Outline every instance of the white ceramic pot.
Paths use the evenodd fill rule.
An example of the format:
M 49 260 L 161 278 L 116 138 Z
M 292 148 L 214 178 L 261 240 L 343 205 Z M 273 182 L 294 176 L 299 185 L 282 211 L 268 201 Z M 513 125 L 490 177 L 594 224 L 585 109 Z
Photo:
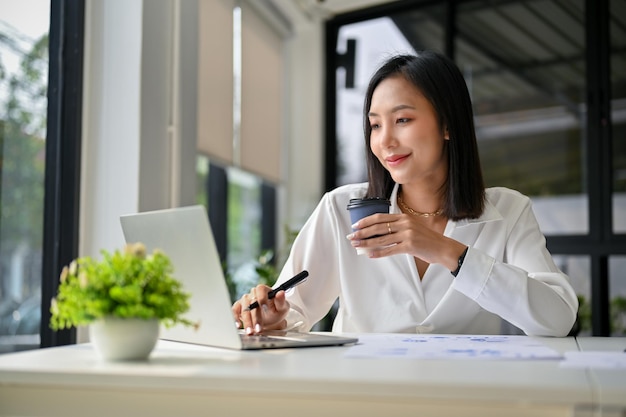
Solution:
M 111 361 L 146 360 L 155 346 L 159 335 L 159 323 L 158 319 L 121 318 L 113 317 L 107 317 L 93 323 L 89 326 L 90 338 L 96 350 L 104 360 Z

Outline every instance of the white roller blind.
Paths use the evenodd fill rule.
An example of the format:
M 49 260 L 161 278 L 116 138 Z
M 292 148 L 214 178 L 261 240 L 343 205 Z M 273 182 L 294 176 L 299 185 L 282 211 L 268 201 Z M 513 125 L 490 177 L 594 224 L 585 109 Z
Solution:
M 198 113 L 197 117 L 198 137 L 198 150 L 231 165 L 233 161 L 233 14 L 234 0 L 200 0 L 198 4 L 199 15 L 198 70 Z
M 281 182 L 281 162 L 283 91 L 285 82 L 283 64 L 283 39 L 267 22 L 260 17 L 250 5 L 243 3 L 242 8 L 242 60 L 240 158 L 242 168 L 275 182 Z

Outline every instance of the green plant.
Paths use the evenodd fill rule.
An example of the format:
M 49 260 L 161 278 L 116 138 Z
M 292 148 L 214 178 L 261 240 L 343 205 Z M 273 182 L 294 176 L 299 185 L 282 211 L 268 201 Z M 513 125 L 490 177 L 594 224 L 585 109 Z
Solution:
M 578 317 L 579 326 L 580 326 L 579 330 L 582 332 L 590 332 L 592 328 L 591 307 L 584 296 L 579 294 L 577 297 L 579 302 Z
M 236 301 L 242 294 L 247 292 L 255 285 L 262 284 L 273 286 L 279 276 L 280 272 L 293 243 L 299 232 L 299 229 L 292 229 L 286 224 L 283 229 L 285 234 L 285 238 L 286 244 L 282 252 L 282 256 L 276 256 L 276 254 L 272 249 L 263 250 L 257 258 L 244 265 L 244 269 L 252 265 L 254 270 L 254 277 L 251 281 L 247 280 L 242 281 L 237 279 L 237 271 L 233 272 L 229 270 L 226 264 L 222 265 L 230 295 L 232 302 Z
M 612 335 L 618 336 L 622 336 L 626 335 L 626 297 L 622 296 L 617 296 L 611 300 L 610 309 L 610 314 Z
M 610 302 L 610 322 L 611 334 L 614 336 L 622 336 L 626 335 L 626 297 L 622 296 L 615 296 Z M 592 315 L 591 306 L 583 295 L 578 295 L 579 304 L 578 317 L 581 332 L 590 332 L 592 329 Z
M 270 286 L 274 285 L 280 273 L 280 269 L 275 265 L 274 252 L 271 250 L 266 250 L 258 257 L 257 261 L 257 265 L 255 267 L 255 271 L 258 277 L 258 284 L 264 284 Z
M 248 263 L 245 266 L 253 265 L 254 271 L 254 279 L 252 282 L 238 283 L 233 273 L 228 268 L 225 262 L 222 265 L 231 302 L 235 302 L 241 295 L 241 291 L 245 292 L 249 291 L 252 286 L 259 284 L 263 284 L 271 286 L 276 282 L 280 271 L 274 264 L 274 253 L 270 249 L 262 252 L 257 259 Z M 244 290 L 240 289 L 241 286 Z
M 156 318 L 167 327 L 178 323 L 188 326 L 197 325 L 181 316 L 189 309 L 189 294 L 184 292 L 179 281 L 172 277 L 173 268 L 169 259 L 163 252 L 156 250 L 147 256 L 145 246 L 141 243 L 125 245 L 124 251 L 116 250 L 113 254 L 102 250 L 102 260 L 98 261 L 88 257 L 78 258 L 62 269 L 57 297 L 52 300 L 50 327 L 56 330 L 88 324 L 106 316 L 149 319 Z

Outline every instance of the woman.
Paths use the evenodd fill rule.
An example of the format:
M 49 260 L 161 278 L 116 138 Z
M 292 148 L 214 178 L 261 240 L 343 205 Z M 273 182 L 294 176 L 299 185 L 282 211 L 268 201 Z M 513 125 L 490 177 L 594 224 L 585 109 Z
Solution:
M 236 319 L 249 334 L 271 329 L 296 329 L 306 331 L 323 318 L 338 298 L 339 306 L 332 330 L 339 332 L 382 332 L 500 334 L 504 325 L 512 324 L 528 335 L 566 336 L 575 322 L 578 301 L 566 275 L 555 266 L 532 211 L 530 199 L 507 188 L 484 189 L 474 128 L 471 101 L 462 74 L 452 61 L 437 53 L 424 52 L 416 56 L 399 56 L 391 58 L 373 75 L 366 93 L 364 121 L 369 183 L 342 186 L 325 195 L 298 235 L 277 283 L 281 283 L 302 270 L 309 270 L 308 281 L 287 293 L 280 290 L 274 298 L 268 299 L 269 286 L 258 285 L 234 304 L 232 310 Z M 352 225 L 346 207 L 350 199 L 366 196 L 390 198 L 390 214 L 374 214 Z M 249 311 L 244 308 L 255 300 L 263 307 Z M 357 255 L 355 248 L 368 249 L 368 256 Z

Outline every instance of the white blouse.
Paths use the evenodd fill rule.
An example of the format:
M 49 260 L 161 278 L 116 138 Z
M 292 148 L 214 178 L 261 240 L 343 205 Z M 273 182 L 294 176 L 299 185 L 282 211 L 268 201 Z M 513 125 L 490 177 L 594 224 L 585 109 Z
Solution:
M 288 325 L 306 331 L 325 316 L 338 298 L 339 305 L 333 328 L 334 332 L 434 333 L 500 334 L 504 320 L 530 335 L 565 336 L 573 326 L 578 308 L 578 300 L 567 276 L 557 268 L 546 248 L 545 241 L 532 210 L 529 198 L 515 191 L 504 188 L 487 188 L 485 209 L 481 218 L 447 222 L 444 235 L 470 246 L 462 267 L 456 279 L 443 265 L 431 264 L 420 281 L 413 256 L 405 254 L 375 259 L 357 253 L 346 237 L 352 230 L 347 205 L 350 199 L 365 196 L 367 183 L 342 186 L 325 195 L 299 233 L 276 286 L 303 270 L 308 270 L 310 275 L 304 283 L 287 292 L 287 298 L 291 306 L 287 319 Z M 391 195 L 391 213 L 401 213 L 396 202 L 398 187 L 397 183 Z

